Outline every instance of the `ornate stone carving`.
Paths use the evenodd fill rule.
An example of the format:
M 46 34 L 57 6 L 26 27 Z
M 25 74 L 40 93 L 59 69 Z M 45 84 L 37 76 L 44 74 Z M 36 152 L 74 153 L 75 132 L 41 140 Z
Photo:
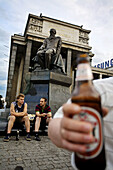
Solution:
M 87 33 L 83 31 L 79 30 L 79 42 L 82 43 L 89 45 L 88 44 L 88 39 L 89 41 L 88 33 Z
M 43 25 L 43 21 L 38 19 L 32 18 L 30 18 L 30 20 L 28 30 L 31 32 L 42 32 Z

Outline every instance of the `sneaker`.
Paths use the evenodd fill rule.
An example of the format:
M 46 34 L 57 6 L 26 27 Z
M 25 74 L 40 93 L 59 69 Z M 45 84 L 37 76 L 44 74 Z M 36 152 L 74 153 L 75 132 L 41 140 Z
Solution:
M 28 141 L 32 141 L 31 140 L 30 134 L 27 134 L 26 136 L 26 140 Z
M 35 137 L 35 140 L 40 141 L 41 141 L 41 140 L 37 134 Z
M 9 142 L 10 138 L 9 134 L 8 136 L 7 134 L 4 138 L 4 142 Z

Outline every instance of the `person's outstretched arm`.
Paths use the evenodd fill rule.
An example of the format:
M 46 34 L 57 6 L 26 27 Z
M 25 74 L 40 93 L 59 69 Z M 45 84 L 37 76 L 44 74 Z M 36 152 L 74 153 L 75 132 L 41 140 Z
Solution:
M 90 143 L 94 142 L 95 140 L 92 134 L 93 127 L 90 123 L 77 120 L 72 119 L 73 115 L 78 114 L 80 113 L 81 109 L 78 105 L 74 104 L 70 103 L 72 104 L 65 104 L 63 107 L 63 113 L 65 115 L 61 118 L 55 118 L 51 120 L 48 129 L 48 134 L 53 143 L 58 147 L 67 149 L 67 150 L 75 152 L 85 152 L 87 148 L 87 144 Z M 106 114 L 108 110 L 104 109 L 103 108 L 104 114 L 104 115 Z
M 72 104 L 66 104 L 63 106 L 63 110 L 64 116 L 63 118 L 55 118 L 50 122 L 48 132 L 50 138 L 55 145 L 62 148 L 68 149 L 69 151 L 80 152 L 85 152 L 86 150 L 87 149 L 85 144 L 90 143 L 94 141 L 94 137 L 92 136 L 91 132 L 93 128 L 91 124 L 89 123 L 83 122 L 76 120 L 72 119 L 72 116 L 76 114 L 80 113 L 81 109 L 78 105 Z

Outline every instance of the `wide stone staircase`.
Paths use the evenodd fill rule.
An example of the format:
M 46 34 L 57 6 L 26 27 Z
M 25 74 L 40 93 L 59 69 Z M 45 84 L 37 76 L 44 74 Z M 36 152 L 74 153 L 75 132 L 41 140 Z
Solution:
M 7 124 L 7 120 L 10 110 L 11 109 L 8 108 L 4 109 L 0 109 L 0 132 L 4 132 Z
M 5 132 L 7 124 L 8 120 L 9 112 L 10 112 L 10 108 L 5 108 L 7 109 L 0 109 L 0 135 L 5 135 L 6 134 L 6 130 Z M 28 112 L 29 117 L 30 121 L 30 128 L 32 129 L 33 122 L 32 118 L 33 119 L 35 115 L 33 111 L 33 109 L 29 109 Z M 48 130 L 48 126 L 44 127 L 47 128 L 42 132 L 43 131 L 39 129 L 39 133 L 46 135 L 47 135 Z M 13 128 L 11 133 L 13 134 L 11 135 L 15 135 L 18 129 L 17 128 Z M 21 128 L 20 130 L 19 128 L 20 134 L 24 134 L 24 133 Z M 33 131 L 31 131 L 31 136 L 33 133 Z M 25 128 L 25 125 L 24 126 Z

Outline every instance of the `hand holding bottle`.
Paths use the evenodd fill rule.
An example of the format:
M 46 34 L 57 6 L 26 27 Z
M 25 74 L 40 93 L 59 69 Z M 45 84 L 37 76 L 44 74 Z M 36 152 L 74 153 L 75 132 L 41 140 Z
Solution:
M 91 134 L 93 127 L 90 123 L 82 121 L 72 119 L 72 118 L 75 114 L 79 114 L 81 111 L 81 107 L 79 105 L 71 103 L 72 104 L 65 104 L 63 105 L 63 109 L 64 117 L 62 118 L 60 132 L 61 132 L 61 136 L 63 145 L 63 148 L 68 149 L 70 151 L 82 153 L 86 152 L 87 148 L 87 144 L 92 143 L 96 140 L 95 139 Z M 103 115 L 105 116 L 108 112 L 109 111 L 105 108 L 103 108 Z

